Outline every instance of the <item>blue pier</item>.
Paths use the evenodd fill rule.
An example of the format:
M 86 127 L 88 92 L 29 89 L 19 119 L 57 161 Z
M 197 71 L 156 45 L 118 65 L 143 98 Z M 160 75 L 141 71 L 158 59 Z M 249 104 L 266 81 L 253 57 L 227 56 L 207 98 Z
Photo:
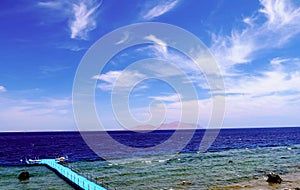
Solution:
M 71 185 L 77 189 L 92 190 L 106 190 L 105 188 L 101 186 L 78 174 L 69 168 L 62 165 L 58 163 L 59 162 L 55 159 L 41 159 L 37 164 L 41 165 L 45 165 L 49 168 L 55 172 L 61 177 L 65 180 L 67 180 Z

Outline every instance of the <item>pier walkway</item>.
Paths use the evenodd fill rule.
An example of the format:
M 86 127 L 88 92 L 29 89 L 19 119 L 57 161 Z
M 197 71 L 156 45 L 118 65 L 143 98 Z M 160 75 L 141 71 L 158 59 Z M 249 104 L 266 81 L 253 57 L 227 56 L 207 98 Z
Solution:
M 77 189 L 92 190 L 105 190 L 107 189 L 103 187 L 78 174 L 69 168 L 64 166 L 61 164 L 59 164 L 57 160 L 53 159 L 41 159 L 38 164 L 43 165 L 45 165 L 56 173 L 65 180 L 67 180 L 71 185 Z

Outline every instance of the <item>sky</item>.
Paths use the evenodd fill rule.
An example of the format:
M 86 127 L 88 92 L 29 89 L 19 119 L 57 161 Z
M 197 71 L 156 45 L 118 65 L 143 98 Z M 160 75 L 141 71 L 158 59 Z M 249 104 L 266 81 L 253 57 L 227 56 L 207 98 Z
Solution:
M 135 0 L 122 1 L 114 0 L 75 0 L 71 1 L 23 0 L 15 1 L 1 0 L 0 8 L 0 131 L 42 131 L 77 130 L 73 112 L 72 94 L 73 82 L 78 66 L 90 47 L 105 35 L 121 27 L 135 23 L 156 22 L 171 24 L 190 32 L 203 42 L 216 61 L 224 81 L 225 93 L 225 109 L 223 127 L 261 127 L 284 126 L 300 126 L 300 2 L 290 0 L 258 1 L 252 0 L 238 1 L 206 0 L 202 1 L 194 0 L 139 1 Z M 107 130 L 120 129 L 112 108 L 111 99 L 114 93 L 119 94 L 129 89 L 129 106 L 132 117 L 144 124 L 150 119 L 163 115 L 162 123 L 180 122 L 189 123 L 193 120 L 189 118 L 181 120 L 181 107 L 193 109 L 196 104 L 199 110 L 198 125 L 206 126 L 211 118 L 212 102 L 213 96 L 203 73 L 193 66 L 189 58 L 169 46 L 165 39 L 160 39 L 154 35 L 149 35 L 144 38 L 154 42 L 123 50 L 113 57 L 97 75 L 90 76 L 90 80 L 96 81 L 95 96 L 95 105 L 98 116 Z M 164 63 L 146 64 L 124 72 L 132 63 L 146 58 L 164 59 L 187 75 L 190 82 L 195 88 L 198 96 L 190 99 L 183 93 L 155 77 L 168 74 L 176 82 L 178 74 Z M 152 77 L 141 81 L 145 76 L 142 69 L 152 70 Z M 121 44 L 129 38 L 131 33 L 124 33 L 124 38 L 117 43 Z M 124 116 L 120 107 L 119 113 L 120 120 Z M 140 81 L 133 86 L 128 86 L 135 81 Z

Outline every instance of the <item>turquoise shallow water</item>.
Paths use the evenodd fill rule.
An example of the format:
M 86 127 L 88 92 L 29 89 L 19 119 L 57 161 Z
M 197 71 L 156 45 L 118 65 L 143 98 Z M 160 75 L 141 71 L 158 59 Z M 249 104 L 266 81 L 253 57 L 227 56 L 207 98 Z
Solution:
M 174 154 L 150 155 L 143 157 L 131 157 L 124 159 L 116 159 L 108 161 L 79 161 L 68 163 L 68 166 L 79 172 L 83 175 L 91 177 L 99 182 L 103 182 L 113 188 L 122 189 L 204 189 L 221 188 L 225 186 L 244 184 L 246 182 L 255 182 L 256 180 L 265 181 L 265 173 L 274 172 L 284 176 L 288 174 L 300 172 L 300 145 L 292 145 L 290 146 L 264 147 L 260 147 L 249 149 L 233 149 L 221 151 L 201 153 L 188 153 Z M 51 189 L 55 190 L 64 189 L 72 189 L 69 185 L 59 178 L 51 171 L 44 167 L 40 166 L 24 168 L 25 166 L 4 166 L 0 168 L 1 177 L 0 180 L 0 186 L 6 189 Z M 25 169 L 28 170 L 32 176 L 28 182 L 19 182 L 16 175 Z M 183 185 L 183 181 L 189 182 Z M 295 179 L 285 179 L 289 181 Z
M 127 159 L 115 160 L 110 163 L 96 162 L 92 162 L 88 164 L 84 162 L 73 163 L 69 165 L 97 177 L 99 180 L 103 180 L 110 185 L 119 189 L 207 189 L 226 185 L 237 184 L 255 179 L 265 178 L 265 173 L 274 172 L 280 174 L 284 174 L 296 172 L 300 169 L 300 164 L 299 160 L 300 154 L 300 145 L 293 146 L 271 147 L 248 149 L 236 149 L 218 152 L 196 153 L 187 153 L 176 155 L 158 155 L 149 157 L 131 158 Z M 187 185 L 182 184 L 183 181 L 191 181 L 191 184 Z
M 13 190 L 42 190 L 40 189 L 55 190 L 61 189 L 68 190 L 72 190 L 73 188 L 51 171 L 45 167 L 41 166 L 28 167 L 22 166 L 6 166 L 8 167 L 1 166 L 0 169 L 0 189 Z M 31 176 L 29 181 L 21 182 L 17 179 L 19 173 L 20 173 L 25 170 L 29 171 L 29 172 Z

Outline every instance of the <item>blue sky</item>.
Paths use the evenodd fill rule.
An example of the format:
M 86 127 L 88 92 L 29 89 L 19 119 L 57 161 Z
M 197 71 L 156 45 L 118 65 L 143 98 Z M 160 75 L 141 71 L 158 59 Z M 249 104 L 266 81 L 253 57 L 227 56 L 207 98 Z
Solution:
M 38 1 L 22 0 L 18 1 L 2 0 L 0 4 L 0 68 L 0 131 L 76 130 L 72 107 L 72 93 L 73 81 L 78 65 L 90 46 L 106 34 L 122 26 L 130 24 L 146 22 L 161 22 L 178 26 L 196 35 L 209 49 L 217 61 L 224 80 L 226 96 L 226 109 L 223 127 L 274 126 L 299 126 L 300 122 L 300 11 L 300 1 L 280 0 L 269 1 L 265 0 L 258 1 L 250 0 L 241 2 L 236 0 L 229 1 L 211 0 L 213 1 L 181 0 L 157 1 L 124 1 L 112 0 L 106 1 L 86 0 Z M 199 125 L 205 126 L 209 120 L 211 112 L 211 96 L 203 75 L 187 65 L 188 60 L 181 54 L 170 48 L 165 51 L 167 47 L 163 40 L 152 36 L 154 44 L 137 47 L 123 51 L 116 55 L 98 75 L 91 76 L 91 80 L 97 80 L 96 97 L 95 101 L 99 116 L 103 118 L 106 129 L 119 129 L 111 111 L 110 102 L 111 91 L 118 76 L 132 62 L 145 58 L 172 58 L 181 70 L 188 73 L 197 89 L 199 98 L 180 102 L 182 95 L 167 85 L 154 79 L 143 81 L 133 88 L 129 102 L 133 116 L 142 121 L 149 119 L 149 103 L 156 101 L 151 114 L 161 113 L 162 109 L 166 110 L 166 122 L 178 121 L 180 116 L 179 104 L 189 106 L 200 105 Z M 132 81 L 142 78 L 142 73 L 128 73 L 121 85 L 124 87 Z M 163 68 L 159 71 L 164 72 Z

